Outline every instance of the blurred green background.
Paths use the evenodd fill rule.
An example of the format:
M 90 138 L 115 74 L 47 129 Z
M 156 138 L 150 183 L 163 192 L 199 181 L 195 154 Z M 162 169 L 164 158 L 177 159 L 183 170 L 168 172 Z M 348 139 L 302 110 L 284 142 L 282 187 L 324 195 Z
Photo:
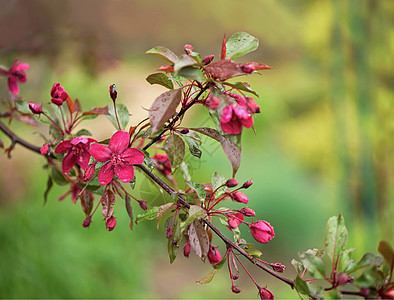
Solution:
M 159 58 L 142 55 L 146 50 L 157 45 L 165 46 L 180 54 L 187 42 L 203 55 L 215 54 L 218 58 L 222 37 L 243 30 L 259 38 L 260 48 L 240 60 L 266 63 L 274 69 L 246 78 L 261 97 L 256 100 L 263 110 L 255 119 L 256 134 L 251 130 L 244 130 L 242 164 L 236 178 L 241 182 L 252 179 L 255 184 L 246 192 L 259 218 L 267 220 L 275 227 L 276 237 L 268 245 L 258 245 L 266 261 L 286 263 L 286 277 L 295 277 L 290 261 L 299 251 L 314 247 L 322 248 L 327 217 L 343 212 L 349 229 L 349 246 L 356 247 L 355 256 L 360 258 L 365 251 L 375 252 L 380 239 L 393 242 L 393 169 L 394 111 L 392 90 L 394 37 L 392 26 L 394 1 L 341 1 L 337 0 L 309 1 L 234 1 L 136 1 L 116 0 L 100 1 L 0 0 L 0 64 L 9 67 L 15 59 L 29 63 L 28 82 L 22 85 L 20 94 L 25 100 L 49 102 L 49 90 L 55 82 L 61 82 L 72 98 L 78 98 L 85 109 L 106 105 L 109 99 L 108 86 L 115 82 L 119 92 L 118 100 L 127 105 L 134 125 L 147 115 L 146 109 L 164 89 L 146 83 L 145 78 L 163 63 Z M 128 227 L 128 218 L 121 202 L 115 207 L 118 223 L 114 232 L 108 232 L 97 214 L 88 230 L 81 226 L 84 216 L 79 204 L 74 205 L 69 198 L 59 203 L 57 199 L 68 187 L 57 187 L 51 191 L 48 203 L 44 207 L 43 198 L 47 176 L 42 167 L 44 159 L 18 146 L 9 161 L 5 155 L 0 156 L 0 298 L 248 298 L 255 299 L 258 292 L 243 272 L 238 287 L 243 291 L 241 295 L 232 294 L 227 271 L 223 269 L 208 286 L 194 283 L 210 272 L 211 266 L 200 262 L 195 256 L 187 260 L 180 254 L 174 264 L 169 264 L 163 230 L 157 232 L 154 222 L 137 224 L 132 233 Z M 231 177 L 231 166 L 216 143 L 206 141 L 201 160 L 189 157 L 193 180 L 208 183 L 213 170 Z M 287 286 L 250 266 L 252 272 L 263 286 L 267 284 L 278 299 L 298 297 Z M 43 140 L 34 131 L 46 132 L 45 128 L 30 128 L 14 120 L 10 127 L 36 145 L 41 145 Z M 161 197 L 140 174 L 137 196 L 158 205 Z M 113 130 L 105 118 L 87 122 L 87 127 L 97 139 L 107 137 Z M 196 107 L 191 113 L 193 126 L 209 124 L 205 110 Z M 8 99 L 6 79 L 0 78 L 0 100 Z M 0 137 L 8 147 L 8 139 L 0 132 Z M 141 210 L 138 206 L 133 206 L 135 214 Z

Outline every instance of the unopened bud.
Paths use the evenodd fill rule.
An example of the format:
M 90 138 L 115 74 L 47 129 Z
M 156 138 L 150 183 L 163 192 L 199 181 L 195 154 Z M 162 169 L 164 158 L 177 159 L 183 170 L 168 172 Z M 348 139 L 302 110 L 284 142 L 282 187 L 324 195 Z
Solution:
M 166 232 L 166 238 L 168 239 L 172 237 L 173 235 L 173 231 L 172 227 L 169 227 Z
M 114 84 L 110 85 L 109 90 L 111 99 L 112 99 L 114 103 L 117 97 L 117 91 L 116 86 L 117 85 Z
M 182 134 L 188 134 L 189 133 L 189 129 L 188 128 L 184 128 L 179 132 Z
M 234 187 L 238 185 L 238 181 L 236 179 L 232 178 L 230 180 L 229 178 L 225 184 L 225 187 L 226 185 L 229 189 L 230 188 Z
M 249 188 L 253 183 L 252 181 L 247 181 L 243 184 L 242 188 L 245 189 Z
M 29 108 L 32 112 L 34 114 L 40 114 L 44 111 L 42 111 L 42 106 L 40 106 L 33 102 L 30 102 L 29 104 Z
M 142 200 L 137 200 L 141 208 L 141 209 L 146 210 L 147 210 L 147 202 Z
M 41 154 L 46 156 L 49 155 L 50 151 L 50 146 L 47 142 L 46 144 L 44 144 L 40 150 L 40 152 Z
M 232 194 L 231 192 L 231 197 L 234 201 L 239 202 L 246 204 L 247 204 L 249 200 L 247 196 L 245 194 L 238 192 L 233 192 Z
M 368 288 L 361 288 L 361 292 L 364 297 L 367 298 L 370 294 L 371 290 Z
M 214 55 L 208 55 L 210 56 L 206 56 L 202 61 L 204 65 L 207 65 L 213 61 L 214 57 Z
M 108 231 L 112 231 L 115 228 L 116 224 L 116 218 L 113 216 L 109 217 L 106 221 L 106 228 Z
M 96 164 L 95 162 L 90 164 L 89 164 L 86 169 L 84 175 L 84 182 L 86 182 L 90 180 L 91 180 L 95 173 L 95 168 Z
M 233 280 L 237 280 L 239 278 L 239 274 L 233 274 L 232 277 Z
M 267 288 L 263 287 L 258 287 L 259 291 L 259 295 L 262 300 L 267 299 L 274 299 L 274 296 L 271 291 L 270 292 Z
M 255 66 L 253 64 L 249 63 L 245 63 L 240 65 L 242 72 L 249 74 L 253 72 L 254 70 L 255 72 Z
M 248 217 L 254 217 L 255 215 L 255 214 L 254 210 L 253 210 L 249 208 L 243 208 L 237 211 L 239 212 L 245 216 Z
M 189 257 L 191 250 L 191 246 L 189 242 L 187 242 L 184 247 L 184 255 L 186 258 L 190 258 Z
M 190 56 L 191 54 L 192 51 L 193 53 L 193 47 L 190 45 L 186 44 L 184 47 L 184 49 L 186 53 L 186 54 Z
M 354 278 L 355 277 L 352 277 L 345 273 L 342 273 L 338 274 L 338 280 L 337 278 L 338 284 L 339 285 L 345 285 L 353 282 Z
M 239 223 L 234 219 L 230 218 L 228 221 L 228 224 L 230 228 L 234 229 L 238 227 Z
M 240 289 L 233 285 L 231 289 L 233 293 L 239 293 L 242 291 Z
M 92 222 L 91 217 L 92 216 L 87 216 L 83 222 L 82 226 L 85 228 L 90 226 L 91 222 Z

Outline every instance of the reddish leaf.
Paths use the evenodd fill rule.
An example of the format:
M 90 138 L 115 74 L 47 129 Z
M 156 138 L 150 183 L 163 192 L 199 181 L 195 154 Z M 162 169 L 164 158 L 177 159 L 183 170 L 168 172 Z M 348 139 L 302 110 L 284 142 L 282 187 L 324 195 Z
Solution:
M 201 258 L 202 261 L 205 261 L 206 258 L 209 250 L 209 238 L 207 232 L 204 228 L 203 225 L 200 220 L 195 220 L 190 224 L 189 231 L 189 241 L 192 249 L 196 254 L 197 256 Z
M 126 210 L 130 219 L 129 227 L 132 231 L 133 229 L 133 217 L 132 208 L 130 202 L 130 197 L 127 195 L 126 194 L 125 201 Z
M 220 141 L 223 149 L 231 164 L 233 169 L 233 178 L 239 168 L 241 161 L 241 151 L 233 142 L 226 138 L 222 137 Z
M 88 115 L 109 115 L 108 110 L 108 106 L 104 107 L 101 108 L 97 107 L 89 111 L 85 112 L 82 113 L 83 116 Z
M 214 139 L 219 142 L 221 142 L 220 141 L 222 137 L 220 133 L 216 130 L 208 127 L 203 127 L 199 128 L 190 128 L 190 129 L 198 132 Z
M 205 68 L 206 72 L 207 72 L 216 80 L 218 80 L 223 81 L 238 75 L 243 75 L 244 73 L 241 69 L 239 65 L 235 62 L 231 60 L 223 60 L 216 62 L 212 63 Z
M 71 114 L 75 111 L 75 108 L 74 103 L 70 97 L 69 95 L 66 100 L 69 110 Z
M 174 89 L 166 92 L 157 97 L 149 110 L 149 118 L 151 126 L 151 130 L 153 134 L 157 132 L 164 124 L 175 112 L 177 107 L 181 100 L 182 96 L 181 89 Z
M 226 36 L 224 35 L 222 46 L 221 55 L 221 60 L 225 60 L 226 56 Z
M 80 112 L 82 111 L 80 103 L 78 99 L 76 98 L 74 102 L 75 110 L 76 112 Z
M 134 134 L 137 127 L 138 126 L 131 126 L 129 130 L 129 135 L 132 136 L 134 135 L 132 134 Z
M 249 62 L 251 63 L 246 63 L 243 65 L 248 64 L 254 65 L 253 66 L 256 71 L 257 70 L 268 69 L 272 69 L 272 68 L 265 64 L 261 63 L 253 62 Z

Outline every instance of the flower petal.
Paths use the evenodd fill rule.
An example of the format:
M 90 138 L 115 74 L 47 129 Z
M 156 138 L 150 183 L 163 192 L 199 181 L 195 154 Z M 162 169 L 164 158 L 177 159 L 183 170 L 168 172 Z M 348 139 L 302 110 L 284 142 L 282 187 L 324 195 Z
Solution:
M 101 185 L 107 185 L 113 178 L 115 174 L 113 166 L 113 164 L 110 160 L 110 162 L 108 162 L 102 166 L 99 172 L 98 179 Z
M 122 182 L 129 182 L 133 180 L 134 176 L 134 170 L 132 165 L 124 164 L 119 164 L 115 166 L 115 173 Z
M 90 157 L 90 153 L 87 151 L 81 151 L 77 158 L 77 161 L 80 167 L 85 171 L 89 163 Z
M 10 76 L 8 79 L 8 86 L 10 91 L 15 95 L 17 95 L 19 92 L 19 88 L 17 82 L 18 81 L 17 77 L 13 76 Z
M 235 117 L 234 117 L 228 122 L 222 122 L 221 120 L 221 127 L 225 133 L 230 134 L 240 134 L 242 130 L 242 125 L 239 120 Z
M 221 122 L 225 122 L 226 123 L 230 121 L 232 117 L 233 113 L 233 109 L 232 105 L 227 105 L 229 106 L 224 107 L 221 117 Z
M 29 64 L 25 63 L 20 63 L 19 65 L 15 67 L 16 72 L 17 71 L 21 71 L 28 70 L 29 68 Z
M 129 133 L 124 131 L 117 131 L 111 138 L 109 143 L 109 147 L 115 155 L 116 154 L 120 154 L 122 153 L 128 148 L 130 137 Z
M 134 164 L 132 165 L 138 164 L 142 164 L 144 161 L 144 156 L 143 152 L 135 148 L 129 148 L 121 154 L 119 156 L 125 163 L 130 164 Z
M 66 140 L 61 142 L 56 146 L 55 151 L 55 153 L 58 154 L 69 152 L 72 148 L 73 147 L 70 140 Z
M 103 145 L 98 143 L 91 144 L 89 152 L 91 156 L 99 162 L 105 162 L 109 160 L 111 158 L 112 152 L 109 148 Z
M 64 173 L 68 173 L 73 167 L 77 161 L 77 156 L 73 153 L 75 152 L 71 151 L 63 158 L 62 164 L 62 168 Z

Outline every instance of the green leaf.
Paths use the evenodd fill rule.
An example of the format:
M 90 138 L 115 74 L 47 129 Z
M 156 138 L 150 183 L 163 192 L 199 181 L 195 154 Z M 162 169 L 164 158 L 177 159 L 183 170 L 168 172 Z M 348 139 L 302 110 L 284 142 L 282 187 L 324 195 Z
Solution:
M 386 241 L 380 241 L 378 248 L 378 250 L 387 262 L 390 267 L 393 266 L 394 260 L 394 251 L 390 244 Z
M 140 222 L 148 220 L 153 220 L 157 218 L 158 207 L 156 206 L 153 207 L 148 209 L 137 215 L 136 219 L 135 221 L 137 225 Z
M 342 294 L 339 290 L 335 289 L 331 289 L 333 290 L 325 291 L 324 293 L 324 297 L 325 295 L 324 299 L 343 299 Z
M 294 259 L 292 259 L 291 263 L 295 269 L 298 275 L 302 275 L 305 269 L 305 266 L 300 262 Z
M 262 254 L 262 252 L 256 249 L 245 249 L 245 251 L 255 258 L 259 258 Z
M 195 205 L 191 205 L 189 209 L 189 213 L 188 217 L 185 222 L 182 223 L 180 227 L 181 227 L 181 232 L 183 232 L 194 220 L 202 218 L 206 216 L 207 215 L 205 210 L 199 206 Z
M 175 63 L 178 59 L 178 56 L 173 52 L 167 48 L 160 46 L 158 46 L 146 51 L 145 54 L 150 54 L 158 56 L 166 60 L 171 63 Z
M 173 172 L 177 169 L 177 168 L 182 162 L 184 158 L 185 154 L 185 144 L 181 137 L 177 136 L 179 135 L 172 134 L 163 142 L 163 147 L 170 161 Z
M 382 272 L 376 269 L 366 269 L 359 277 L 355 279 L 354 283 L 359 286 L 365 288 L 369 288 L 374 289 L 378 286 L 380 286 L 384 284 L 384 278 Z M 373 295 L 369 295 L 370 297 Z
M 124 104 L 116 104 L 116 108 L 120 125 L 123 127 L 119 130 L 123 130 L 127 125 L 129 121 L 129 112 L 127 108 Z M 105 116 L 111 121 L 111 123 L 116 127 L 114 128 L 118 129 L 118 125 L 115 114 L 114 108 L 113 104 L 108 106 L 108 112 L 110 114 Z
M 197 68 L 190 66 L 186 66 L 188 67 L 183 67 L 178 73 L 178 75 L 191 80 L 196 80 L 200 82 L 202 82 L 205 80 L 202 71 L 198 68 Z
M 345 247 L 346 247 L 348 234 L 345 224 L 344 218 L 341 212 L 338 216 L 334 216 L 328 219 L 325 235 L 325 246 L 327 254 L 332 261 L 336 261 L 336 257 L 341 254 Z
M 214 269 L 219 269 L 217 270 L 221 269 L 227 260 L 227 257 L 224 257 L 220 262 L 214 265 L 213 266 Z
M 307 250 L 306 252 L 300 253 L 299 254 L 301 261 L 308 270 L 311 276 L 315 278 L 321 279 L 325 279 L 325 269 L 324 264 L 321 258 L 315 255 L 314 251 L 312 250 Z
M 180 166 L 181 168 L 181 172 L 182 170 L 183 176 L 185 181 L 189 181 L 191 180 L 191 176 L 190 176 L 188 168 L 188 164 L 187 164 L 183 161 Z
M 208 254 L 209 248 L 209 237 L 207 232 L 204 228 L 202 222 L 198 220 L 194 220 L 190 225 L 189 230 L 189 241 L 192 249 L 198 257 L 200 257 L 202 261 L 206 261 L 205 260 Z
M 209 274 L 202 279 L 198 281 L 196 281 L 196 283 L 201 284 L 203 284 L 210 283 L 214 277 L 215 273 L 219 270 L 214 268 Z
M 51 189 L 53 185 L 53 182 L 51 176 L 48 176 L 47 182 L 47 186 L 45 191 L 44 194 L 44 206 L 47 202 L 47 198 L 48 194 Z
M 224 186 L 218 189 L 219 186 L 221 186 L 226 183 L 226 180 L 224 176 L 219 174 L 215 171 L 212 175 L 211 179 L 212 187 L 212 188 L 214 192 L 217 188 L 216 196 L 218 197 L 223 194 L 224 194 L 226 190 L 226 186 Z
M 13 103 L 15 103 L 15 106 L 19 112 L 26 114 L 30 114 L 32 113 L 29 107 L 29 106 L 28 102 L 20 100 L 17 100 Z
M 316 288 L 307 283 L 302 279 L 298 276 L 297 277 L 295 280 L 295 287 L 297 291 L 301 294 L 306 295 L 313 299 L 323 299 L 321 295 L 320 296 L 321 287 Z
M 173 84 L 171 80 L 165 74 L 161 73 L 156 73 L 149 75 L 146 79 L 151 85 L 156 84 L 161 85 L 169 89 L 173 89 Z
M 226 85 L 230 86 L 238 90 L 241 90 L 252 94 L 258 97 L 258 94 L 245 83 L 243 82 L 237 82 L 235 83 L 226 83 Z
M 245 32 L 238 32 L 231 36 L 228 40 L 226 44 L 226 59 L 236 59 L 253 51 L 257 49 L 259 45 L 259 43 L 258 39 Z
M 204 188 L 201 184 L 189 181 L 186 181 L 186 182 L 190 188 L 192 188 L 196 193 L 201 202 L 205 201 L 206 195 L 206 193 Z
M 178 74 L 182 68 L 193 66 L 197 64 L 197 62 L 193 58 L 186 54 L 182 54 L 175 63 L 174 67 L 174 71 L 175 75 L 179 75 Z
M 149 118 L 151 126 L 151 130 L 153 134 L 159 131 L 160 129 L 173 115 L 176 111 L 177 106 L 178 106 L 182 98 L 182 93 L 181 89 L 172 89 L 165 92 L 158 96 L 153 103 L 149 110 Z
M 184 135 L 183 137 L 188 145 L 189 151 L 192 155 L 198 158 L 201 158 L 202 152 L 199 148 L 199 143 L 195 140 L 192 138 L 188 136 Z
M 168 239 L 168 246 L 167 244 L 168 252 L 171 265 L 174 261 L 175 261 L 177 253 L 177 251 L 178 247 L 176 241 L 174 244 L 174 236 L 172 236 L 172 237 Z
M 337 272 L 342 272 L 347 273 L 347 271 L 348 269 L 353 267 L 356 263 L 352 258 L 351 260 L 351 255 L 355 248 L 351 248 L 343 251 L 338 264 Z
M 347 273 L 351 273 L 362 268 L 376 268 L 381 266 L 383 262 L 383 259 L 381 255 L 373 253 L 366 253 L 357 264 L 352 266 L 352 268 L 347 269 Z
M 76 134 L 76 136 L 92 136 L 91 132 L 86 129 L 83 129 L 79 130 Z
M 151 171 L 155 168 L 155 164 L 154 162 L 147 151 L 142 149 L 141 150 L 144 154 L 144 162 L 147 167 L 148 167 L 149 171 L 150 171 L 153 172 Z
M 49 168 L 51 168 L 50 175 L 54 182 L 58 185 L 64 186 L 64 185 L 68 184 L 68 183 L 67 179 L 63 176 L 63 174 L 59 172 L 56 168 L 52 167 Z
M 167 203 L 158 207 L 157 216 L 157 229 L 159 229 L 160 222 L 164 215 L 168 212 L 169 212 L 172 207 L 173 207 L 174 203 Z

